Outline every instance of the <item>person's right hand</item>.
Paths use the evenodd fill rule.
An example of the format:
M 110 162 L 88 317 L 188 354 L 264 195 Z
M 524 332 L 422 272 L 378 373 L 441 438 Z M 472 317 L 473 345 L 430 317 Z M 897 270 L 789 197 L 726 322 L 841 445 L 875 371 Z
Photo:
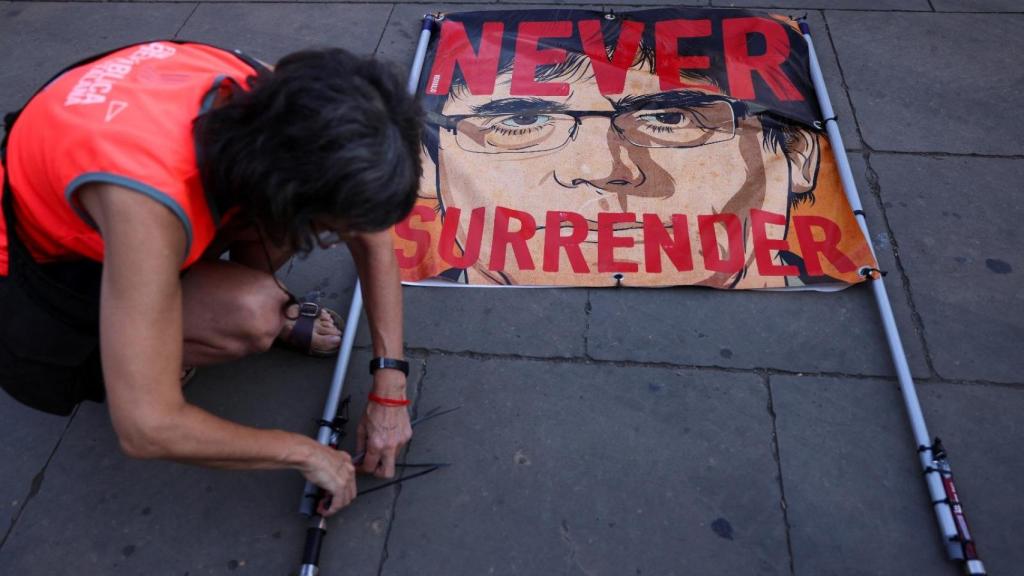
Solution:
M 355 499 L 357 493 L 356 482 L 356 473 L 349 454 L 317 443 L 316 448 L 310 461 L 302 472 L 305 478 L 326 492 L 327 496 L 318 503 L 317 513 L 326 517 L 331 516 Z

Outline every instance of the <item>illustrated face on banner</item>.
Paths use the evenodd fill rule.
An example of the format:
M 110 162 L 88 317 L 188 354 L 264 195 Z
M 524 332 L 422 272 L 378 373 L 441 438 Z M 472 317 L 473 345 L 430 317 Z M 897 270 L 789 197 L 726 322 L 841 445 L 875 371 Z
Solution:
M 801 279 L 803 260 L 790 252 L 791 207 L 813 200 L 822 155 L 818 134 L 761 103 L 754 90 L 776 98 L 777 109 L 800 112 L 810 106 L 788 73 L 789 37 L 784 25 L 767 18 L 745 18 L 730 42 L 728 17 L 707 26 L 708 41 L 689 50 L 706 50 L 714 41 L 726 46 L 724 59 L 701 61 L 680 55 L 680 31 L 704 29 L 690 20 L 609 23 L 566 19 L 562 21 L 508 22 L 517 35 L 486 20 L 467 36 L 462 23 L 444 23 L 438 56 L 422 84 L 429 95 L 424 190 L 438 205 L 436 212 L 421 206 L 410 221 L 435 222 L 430 246 L 443 268 L 460 271 L 460 279 L 471 284 L 560 285 L 702 285 L 723 288 L 781 287 Z M 815 260 L 806 268 L 822 277 L 818 255 L 845 273 L 854 266 L 837 248 L 840 236 L 833 222 L 807 216 L 797 232 Z M 397 235 L 406 240 L 426 237 L 409 223 Z M 747 37 L 763 34 L 765 46 L 748 46 Z
M 564 252 L 559 267 L 577 283 L 613 284 L 615 272 L 602 272 L 599 260 L 599 218 L 611 220 L 615 239 L 620 239 L 614 261 L 643 267 L 645 258 L 643 217 L 655 217 L 666 231 L 688 234 L 691 247 L 701 247 L 697 225 L 674 231 L 673 215 L 748 214 L 753 208 L 786 215 L 791 192 L 804 193 L 813 188 L 818 149 L 815 135 L 803 130 L 794 133 L 787 152 L 783 147 L 767 145 L 760 119 L 736 114 L 745 107 L 711 90 L 659 91 L 658 78 L 645 69 L 628 69 L 623 94 L 612 96 L 600 94 L 589 60 L 569 77 L 558 78 L 572 87 L 568 97 L 516 97 L 509 95 L 510 74 L 499 75 L 494 95 L 480 97 L 458 90 L 445 104 L 443 115 L 460 119 L 455 132 L 441 132 L 437 170 L 442 204 L 446 210 L 456 207 L 464 216 L 481 207 L 488 215 L 503 207 L 532 215 L 538 231 L 527 240 L 530 254 L 543 254 L 548 212 L 571 212 L 584 217 L 587 237 L 579 244 L 587 270 L 574 269 Z M 483 266 L 490 261 L 495 219 L 487 218 L 482 233 L 479 260 L 469 273 L 500 283 L 535 284 L 550 282 L 550 273 L 539 267 L 523 271 L 513 257 L 499 274 Z M 735 282 L 735 274 L 696 267 L 674 274 L 676 283 L 727 286 Z M 749 222 L 742 221 L 744 267 L 753 263 Z M 733 257 L 724 241 L 715 242 L 724 260 Z M 458 235 L 460 245 L 467 245 L 468 219 Z M 784 227 L 778 226 L 774 236 L 781 239 Z

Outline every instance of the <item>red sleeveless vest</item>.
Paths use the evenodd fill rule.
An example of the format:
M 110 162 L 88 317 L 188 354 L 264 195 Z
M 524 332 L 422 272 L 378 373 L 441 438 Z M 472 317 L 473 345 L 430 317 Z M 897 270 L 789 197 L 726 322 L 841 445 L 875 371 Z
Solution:
M 193 120 L 211 106 L 218 92 L 232 82 L 242 87 L 257 71 L 234 53 L 206 45 L 169 42 L 155 42 L 122 48 L 64 73 L 39 92 L 23 109 L 9 137 L 7 161 L 18 231 L 33 257 L 40 263 L 84 258 L 103 261 L 103 240 L 87 214 L 81 208 L 75 195 L 83 185 L 96 182 L 114 184 L 144 194 L 168 208 L 180 219 L 188 240 L 182 268 L 192 265 L 202 254 L 214 238 L 219 216 L 200 183 L 193 132 Z M 0 277 L 7 274 L 8 260 L 5 225 L 0 218 Z

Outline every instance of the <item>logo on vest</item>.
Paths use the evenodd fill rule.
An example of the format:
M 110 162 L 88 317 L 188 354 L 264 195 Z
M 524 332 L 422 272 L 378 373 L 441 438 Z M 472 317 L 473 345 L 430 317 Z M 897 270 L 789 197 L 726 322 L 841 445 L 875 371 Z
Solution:
M 140 46 L 137 50 L 127 57 L 120 57 L 103 61 L 93 66 L 76 84 L 68 95 L 65 101 L 65 106 L 99 104 L 107 101 L 107 96 L 114 88 L 117 82 L 127 77 L 139 63 L 152 59 L 162 60 L 172 56 L 177 52 L 174 47 L 158 42 Z M 107 123 L 122 110 L 127 104 L 118 108 L 112 113 L 115 108 L 112 101 L 107 113 L 106 119 Z
M 105 117 L 105 122 L 109 122 L 115 118 L 119 114 L 128 106 L 128 103 L 123 101 L 117 100 L 112 100 L 109 105 Z

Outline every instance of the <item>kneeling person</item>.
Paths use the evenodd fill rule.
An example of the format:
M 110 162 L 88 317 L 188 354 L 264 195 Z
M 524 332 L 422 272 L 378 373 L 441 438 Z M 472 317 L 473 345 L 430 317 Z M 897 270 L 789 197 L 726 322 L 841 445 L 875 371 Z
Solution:
M 181 392 L 182 369 L 230 360 L 266 350 L 277 338 L 302 339 L 309 352 L 330 353 L 339 347 L 340 331 L 326 310 L 299 324 L 300 306 L 272 274 L 295 253 L 307 253 L 317 245 L 347 242 L 362 280 L 375 357 L 402 359 L 402 315 L 399 276 L 388 227 L 405 217 L 414 203 L 420 174 L 418 107 L 393 73 L 370 60 L 337 49 L 300 52 L 287 56 L 272 70 L 238 53 L 192 43 L 156 42 L 119 49 L 67 70 L 44 87 L 7 126 L 4 147 L 4 222 L 0 227 L 0 383 L 13 397 L 38 408 L 66 415 L 80 400 L 106 400 L 123 451 L 133 457 L 170 459 L 223 468 L 294 468 L 333 495 L 330 515 L 355 498 L 355 470 L 350 457 L 289 431 L 251 429 L 219 418 L 187 403 Z M 374 373 L 373 395 L 384 402 L 370 402 L 359 424 L 359 450 L 366 450 L 363 471 L 393 477 L 396 454 L 412 435 L 405 408 L 406 378 L 401 370 L 385 368 Z

